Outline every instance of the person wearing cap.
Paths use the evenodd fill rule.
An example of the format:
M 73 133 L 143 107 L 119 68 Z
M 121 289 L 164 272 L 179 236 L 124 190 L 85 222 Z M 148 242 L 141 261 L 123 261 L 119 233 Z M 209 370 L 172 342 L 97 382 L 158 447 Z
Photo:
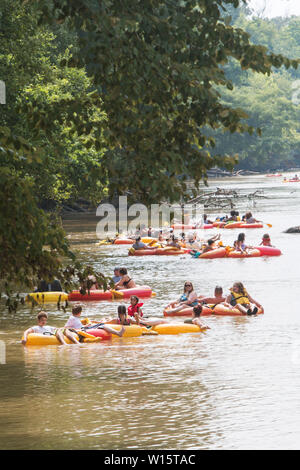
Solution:
M 155 249 L 158 247 L 154 247 L 146 244 L 141 241 L 141 237 L 139 236 L 138 235 L 135 239 L 135 243 L 132 246 L 133 249 L 134 247 L 134 250 L 151 249 Z
M 115 268 L 114 271 L 114 277 L 113 275 L 112 279 L 115 284 L 119 282 L 121 280 L 120 269 L 121 268 Z

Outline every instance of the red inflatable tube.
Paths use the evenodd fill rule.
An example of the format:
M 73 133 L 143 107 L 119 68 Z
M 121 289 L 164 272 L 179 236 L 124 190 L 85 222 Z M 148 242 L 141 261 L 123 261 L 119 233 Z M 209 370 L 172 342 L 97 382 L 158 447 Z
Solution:
M 255 247 L 255 249 L 260 251 L 261 256 L 280 256 L 282 253 L 280 249 L 274 247 L 264 246 L 258 246 L 260 247 Z
M 247 316 L 243 314 L 236 308 L 230 309 L 231 308 L 224 306 L 226 305 L 219 304 L 214 307 L 213 312 L 214 315 L 225 316 Z M 264 310 L 260 308 L 259 307 L 257 314 L 263 314 L 264 312 Z
M 89 294 L 82 295 L 79 291 L 74 291 L 69 294 L 68 299 L 70 301 L 92 301 L 111 300 L 121 298 L 130 298 L 131 295 L 136 295 L 139 297 L 151 297 L 152 293 L 152 289 L 148 286 L 138 286 L 128 289 L 124 289 L 116 291 L 91 290 Z M 115 295 L 114 292 L 118 292 Z
M 176 312 L 172 312 L 174 313 L 169 312 L 170 309 L 166 309 L 163 313 L 165 317 L 176 317 L 180 316 L 180 317 L 184 316 L 188 317 L 192 317 L 193 313 L 193 307 L 188 307 Z M 213 313 L 212 309 L 207 306 L 202 306 L 202 311 L 201 316 L 207 316 L 212 314 Z
M 102 339 L 103 340 L 109 340 L 112 338 L 112 334 L 110 333 L 109 333 L 103 329 L 99 328 L 100 329 L 94 328 L 96 329 L 88 329 L 87 332 L 88 333 L 96 337 L 98 337 Z

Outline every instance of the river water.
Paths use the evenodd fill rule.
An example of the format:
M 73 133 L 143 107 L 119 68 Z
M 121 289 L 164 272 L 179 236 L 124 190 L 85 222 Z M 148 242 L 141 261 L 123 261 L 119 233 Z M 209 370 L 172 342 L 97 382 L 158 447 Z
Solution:
M 270 449 L 298 449 L 300 441 L 300 324 L 299 289 L 300 235 L 282 233 L 287 228 L 300 223 L 300 183 L 281 184 L 282 179 L 254 176 L 211 181 L 210 186 L 251 192 L 262 189 L 267 198 L 256 200 L 256 207 L 250 201 L 247 206 L 257 218 L 272 224 L 272 228 L 246 231 L 246 242 L 255 245 L 259 243 L 264 232 L 268 232 L 274 245 L 282 249 L 283 256 L 276 258 L 197 260 L 187 255 L 180 257 L 127 257 L 127 247 L 96 247 L 96 218 L 83 216 L 65 222 L 68 235 L 80 257 L 109 276 L 115 266 L 126 266 L 131 276 L 140 284 L 151 285 L 157 296 L 144 302 L 144 313 L 160 317 L 166 304 L 180 295 L 185 280 L 192 280 L 198 293 L 211 294 L 216 284 L 222 285 L 226 293 L 234 281 L 242 281 L 251 295 L 264 305 L 265 314 L 257 317 L 223 317 L 205 318 L 205 322 L 212 328 L 205 333 L 168 336 L 151 336 L 113 340 L 109 342 L 76 346 L 23 347 L 20 343 L 22 331 L 35 324 L 36 310 L 32 312 L 28 306 L 21 307 L 16 314 L 8 314 L 2 304 L 0 324 L 0 339 L 6 344 L 6 364 L 0 364 L 0 449 Z M 114 302 L 85 303 L 83 315 L 96 320 L 115 313 L 118 303 Z M 48 304 L 49 325 L 62 326 L 69 315 Z M 238 231 L 222 231 L 224 242 L 233 242 Z

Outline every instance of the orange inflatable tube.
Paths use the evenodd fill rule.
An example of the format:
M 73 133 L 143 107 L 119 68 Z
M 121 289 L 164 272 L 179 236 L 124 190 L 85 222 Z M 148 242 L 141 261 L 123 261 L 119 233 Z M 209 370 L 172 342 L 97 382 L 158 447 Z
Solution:
M 250 223 L 248 224 L 244 222 L 233 222 L 225 225 L 223 228 L 228 229 L 235 229 L 240 228 L 238 229 L 248 228 L 246 229 L 255 228 L 263 228 L 263 223 L 258 222 L 254 223 Z
M 224 258 L 226 255 L 226 249 L 223 247 L 208 251 L 200 255 L 199 258 L 205 259 L 209 259 Z
M 248 316 L 243 314 L 236 308 L 232 308 L 232 309 L 221 304 L 219 304 L 214 307 L 213 312 L 214 315 L 225 316 Z M 257 314 L 263 314 L 264 312 L 263 308 L 259 308 Z
M 258 257 L 262 256 L 260 250 L 256 249 L 251 249 L 253 250 L 249 250 L 246 254 L 245 252 L 243 253 L 240 251 L 235 251 L 235 250 L 228 252 L 227 257 L 230 258 L 243 258 Z
M 164 310 L 163 315 L 166 317 L 174 317 L 178 316 L 183 317 L 181 316 L 191 317 L 193 314 L 193 307 L 188 307 L 176 312 L 170 312 L 171 309 L 169 308 Z M 213 311 L 210 307 L 206 306 L 202 306 L 202 311 L 201 316 L 207 316 L 212 314 L 214 312 Z
M 159 248 L 150 250 L 148 249 L 135 250 L 134 252 L 129 251 L 128 255 L 131 256 L 137 256 L 158 255 L 181 255 L 186 253 L 190 250 L 181 249 L 177 249 L 173 247 L 166 247 L 164 248 Z

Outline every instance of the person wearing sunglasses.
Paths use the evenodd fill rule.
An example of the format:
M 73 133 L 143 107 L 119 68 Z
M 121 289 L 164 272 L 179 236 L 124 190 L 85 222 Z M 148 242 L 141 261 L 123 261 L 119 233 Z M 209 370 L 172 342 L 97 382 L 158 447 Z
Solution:
M 169 309 L 170 307 L 169 313 L 179 312 L 181 310 L 188 307 L 194 307 L 198 305 L 198 297 L 196 292 L 195 291 L 192 283 L 188 281 L 186 281 L 184 285 L 184 290 L 182 295 L 175 302 L 171 302 L 167 307 Z

